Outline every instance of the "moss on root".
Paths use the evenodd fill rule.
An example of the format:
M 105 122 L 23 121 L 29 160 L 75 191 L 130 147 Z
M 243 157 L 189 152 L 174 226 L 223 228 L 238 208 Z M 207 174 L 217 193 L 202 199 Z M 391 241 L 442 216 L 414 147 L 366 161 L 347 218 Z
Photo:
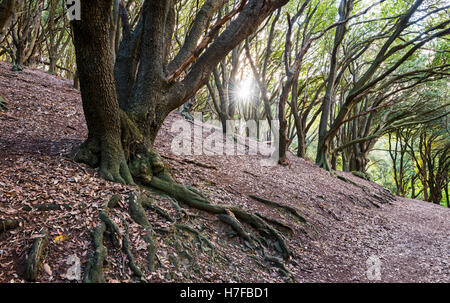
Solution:
M 43 228 L 40 233 L 40 236 L 34 240 L 33 245 L 27 259 L 25 270 L 25 279 L 29 281 L 36 281 L 38 275 L 43 266 L 42 259 L 44 251 L 48 243 L 48 228 Z
M 119 166 L 114 162 L 111 167 L 104 163 L 104 156 L 100 157 L 95 145 L 87 141 L 80 147 L 75 159 L 84 163 L 100 165 L 100 173 L 105 179 L 122 183 L 134 184 L 134 180 L 147 187 L 155 189 L 169 196 L 173 201 L 178 213 L 190 214 L 179 206 L 178 201 L 192 208 L 218 215 L 220 220 L 235 230 L 239 236 L 253 247 L 262 251 L 262 257 L 266 256 L 266 249 L 270 248 L 279 252 L 283 259 L 289 260 L 292 254 L 283 235 L 269 224 L 292 231 L 288 226 L 276 220 L 251 213 L 235 205 L 218 205 L 212 204 L 208 197 L 197 190 L 177 183 L 172 177 L 159 154 L 154 150 L 136 142 L 131 149 L 131 139 L 134 135 L 126 134 L 128 147 L 125 151 L 127 162 L 125 162 L 125 157 L 120 158 Z M 143 227 L 145 231 L 144 239 L 147 244 L 148 256 L 148 265 L 150 272 L 155 270 L 158 245 L 156 239 L 155 233 L 147 217 L 144 207 L 159 214 L 170 222 L 175 230 L 181 230 L 196 235 L 199 242 L 208 246 L 208 250 L 214 250 L 212 244 L 201 232 L 190 225 L 178 222 L 181 216 L 173 218 L 163 209 L 155 205 L 144 195 L 131 194 L 129 198 L 129 212 L 132 219 Z M 101 270 L 102 263 L 106 258 L 106 249 L 101 242 L 106 227 L 115 232 L 106 215 L 101 213 L 103 223 L 95 229 L 93 236 L 96 252 L 88 264 L 88 277 L 86 281 L 93 282 L 104 281 Z M 141 276 L 142 272 L 135 266 L 131 253 L 129 239 L 126 239 L 127 248 L 125 250 L 131 267 L 136 276 Z M 300 221 L 305 221 L 295 209 L 289 209 L 278 203 L 271 204 L 290 213 Z M 245 230 L 242 224 L 247 224 L 253 227 L 259 235 L 255 235 L 249 230 Z M 107 169 L 105 174 L 105 164 Z
M 256 215 L 246 211 L 239 207 L 234 205 L 215 205 L 213 204 L 202 196 L 175 182 L 173 180 L 167 181 L 167 178 L 164 180 L 154 176 L 151 181 L 150 186 L 162 191 L 174 198 L 181 201 L 190 207 L 205 211 L 213 214 L 222 215 L 228 215 L 232 213 L 236 222 L 235 227 L 238 227 L 239 220 L 248 224 L 255 228 L 262 237 L 268 237 L 273 239 L 278 242 L 278 245 L 281 249 L 281 253 L 284 259 L 290 259 L 291 253 L 282 235 L 262 219 Z M 246 237 L 242 232 L 242 236 L 245 240 Z
M 155 269 L 156 254 L 158 247 L 155 234 L 146 215 L 145 211 L 142 205 L 142 201 L 140 197 L 136 197 L 133 193 L 129 197 L 129 209 L 130 215 L 134 221 L 142 226 L 145 230 L 144 240 L 147 244 L 148 256 L 147 254 L 148 264 L 148 268 L 152 273 Z
M 106 229 L 106 225 L 102 222 L 93 229 L 92 234 L 94 248 L 94 252 L 90 256 L 87 263 L 83 280 L 84 283 L 104 283 L 105 281 L 104 275 L 103 271 L 106 264 L 106 260 L 108 252 L 106 247 L 103 244 L 103 239 L 104 233 Z

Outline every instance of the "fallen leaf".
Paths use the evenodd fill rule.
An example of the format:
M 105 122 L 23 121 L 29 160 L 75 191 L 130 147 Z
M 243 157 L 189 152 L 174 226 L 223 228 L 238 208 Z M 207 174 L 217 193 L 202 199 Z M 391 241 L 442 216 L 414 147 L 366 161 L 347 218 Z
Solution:
M 50 276 L 52 276 L 52 271 L 50 266 L 46 263 L 47 264 L 44 264 L 43 268 L 46 273 Z

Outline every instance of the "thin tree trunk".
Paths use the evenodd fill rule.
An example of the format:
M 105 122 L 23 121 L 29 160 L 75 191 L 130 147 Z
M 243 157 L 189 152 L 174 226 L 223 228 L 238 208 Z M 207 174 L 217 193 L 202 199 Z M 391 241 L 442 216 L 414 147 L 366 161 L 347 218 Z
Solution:
M 93 166 L 100 166 L 100 175 L 108 180 L 124 183 L 130 183 L 132 179 L 127 167 L 121 143 L 121 134 L 119 110 L 114 81 L 111 54 L 109 46 L 109 20 L 111 5 L 111 1 L 97 1 L 83 1 L 81 12 L 84 20 L 89 20 L 89 22 L 81 21 L 72 22 L 76 53 L 77 65 L 84 111 L 89 133 L 87 140 L 77 152 L 76 156 L 78 160 L 83 160 Z M 99 151 L 99 157 L 94 153 Z

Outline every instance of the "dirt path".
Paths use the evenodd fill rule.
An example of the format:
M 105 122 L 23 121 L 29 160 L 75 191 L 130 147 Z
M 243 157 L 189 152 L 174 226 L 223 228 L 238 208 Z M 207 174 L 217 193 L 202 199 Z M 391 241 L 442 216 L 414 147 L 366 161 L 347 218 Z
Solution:
M 373 238 L 372 246 L 378 248 L 373 252 L 379 256 L 382 262 L 381 269 L 382 281 L 391 282 L 450 282 L 450 239 L 449 235 L 450 225 L 450 210 L 434 204 L 408 199 L 398 198 L 391 209 L 387 209 L 378 215 L 386 222 L 374 232 L 378 235 Z
M 366 216 L 353 216 L 352 223 L 347 224 L 343 223 L 329 229 L 333 236 L 320 242 L 322 257 L 329 264 L 315 271 L 311 278 L 326 282 L 365 282 L 369 281 L 392 282 L 450 282 L 450 240 L 448 233 L 450 226 L 450 210 L 437 205 L 420 201 L 402 198 L 397 198 L 392 205 L 386 205 L 382 209 L 368 212 Z M 377 278 L 374 265 L 379 261 L 379 275 Z
M 339 173 L 352 182 L 346 182 L 315 166 L 313 162 L 289 155 L 290 167 L 263 167 L 258 156 L 177 156 L 171 153 L 171 143 L 176 133 L 171 132 L 172 123 L 182 117 L 171 113 L 160 132 L 155 147 L 166 157 L 166 161 L 178 182 L 195 186 L 211 197 L 213 203 L 238 205 L 248 210 L 275 218 L 291 227 L 294 232 L 285 235 L 289 246 L 296 257 L 285 265 L 293 274 L 298 282 L 368 282 L 367 270 L 372 264 L 365 263 L 370 256 L 376 256 L 380 262 L 380 277 L 382 282 L 450 282 L 450 209 L 420 201 L 398 198 L 389 205 L 386 191 L 379 186 L 347 173 Z M 50 241 L 46 261 L 52 270 L 52 275 L 41 274 L 39 281 L 67 282 L 64 275 L 68 267 L 65 259 L 75 253 L 84 263 L 92 249 L 89 232 L 99 222 L 98 214 L 103 202 L 114 194 L 122 195 L 122 207 L 116 211 L 117 218 L 123 217 L 131 221 L 127 215 L 125 197 L 135 188 L 107 182 L 98 177 L 96 170 L 70 161 L 65 154 L 82 141 L 86 132 L 79 93 L 65 79 L 58 79 L 36 70 L 26 70 L 22 75 L 11 72 L 8 64 L 0 62 L 0 94 L 9 101 L 10 112 L 0 114 L 0 218 L 24 219 L 24 225 L 16 230 L 0 233 L 0 281 L 22 282 L 22 272 L 26 254 L 33 242 L 32 238 L 44 226 L 48 228 L 52 239 L 63 235 L 68 237 L 62 243 Z M 217 253 L 227 257 L 228 264 L 213 263 L 206 254 L 199 252 L 198 269 L 187 276 L 184 266 L 175 268 L 170 264 L 177 253 L 173 244 L 162 241 L 159 256 L 161 267 L 147 278 L 153 282 L 286 282 L 287 278 L 269 264 L 259 264 L 238 238 L 229 236 L 230 228 L 219 222 L 215 216 L 208 216 L 206 220 L 189 222 L 203 227 L 205 233 L 217 246 Z M 107 281 L 131 281 L 132 277 L 124 267 L 124 256 L 110 247 L 109 269 L 106 273 Z M 307 224 L 299 224 L 285 213 L 262 204 L 250 198 L 249 193 L 297 208 L 307 220 Z M 23 206 L 32 206 L 41 203 L 65 203 L 72 207 L 71 211 L 28 212 L 23 210 Z M 145 264 L 146 257 L 138 226 L 131 224 L 130 231 L 138 263 Z M 155 214 L 149 214 L 153 227 L 167 227 L 167 223 Z M 170 199 L 157 197 L 155 204 L 171 210 Z M 207 164 L 199 167 L 195 162 Z

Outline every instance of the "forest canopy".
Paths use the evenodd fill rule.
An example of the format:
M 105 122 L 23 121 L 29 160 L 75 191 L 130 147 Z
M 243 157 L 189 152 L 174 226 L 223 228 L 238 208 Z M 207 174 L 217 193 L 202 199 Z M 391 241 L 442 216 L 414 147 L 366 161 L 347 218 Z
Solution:
M 382 1 L 356 0 L 312 0 L 298 1 L 276 0 L 195 0 L 147 1 L 135 0 L 73 1 L 79 5 L 81 20 L 69 20 L 66 7 L 72 1 L 2 0 L 0 4 L 0 58 L 11 62 L 14 70 L 19 72 L 25 67 L 41 67 L 51 74 L 73 79 L 75 88 L 80 88 L 89 132 L 88 140 L 74 151 L 74 159 L 99 168 L 103 178 L 123 183 L 156 182 L 170 178 L 153 144 L 161 125 L 170 112 L 178 110 L 187 118 L 200 111 L 204 120 L 219 120 L 225 132 L 227 120 L 268 121 L 270 129 L 257 131 L 258 140 L 278 139 L 279 165 L 289 165 L 287 152 L 315 161 L 318 166 L 331 171 L 342 170 L 376 182 L 398 194 L 449 206 L 450 139 L 449 116 L 450 2 L 439 0 L 404 0 Z M 0 99 L 0 109 L 7 110 L 7 103 Z

